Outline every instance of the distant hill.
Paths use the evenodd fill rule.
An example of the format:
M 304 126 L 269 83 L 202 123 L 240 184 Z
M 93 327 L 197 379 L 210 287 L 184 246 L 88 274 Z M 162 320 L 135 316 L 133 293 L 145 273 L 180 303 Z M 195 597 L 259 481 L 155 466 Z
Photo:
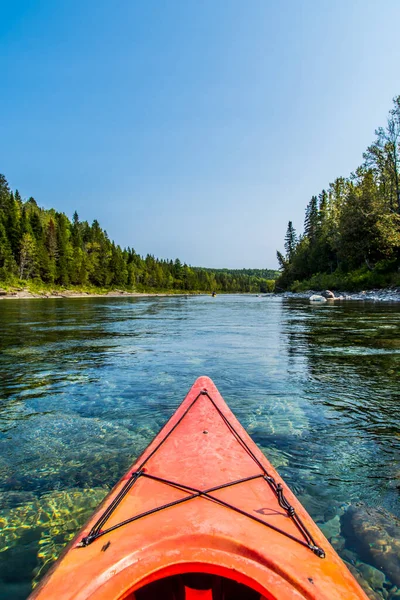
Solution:
M 259 278 L 269 280 L 277 279 L 281 273 L 277 270 L 269 269 L 229 269 L 225 268 L 219 269 L 212 269 L 200 267 L 206 271 L 211 271 L 215 273 L 225 273 L 229 275 L 236 276 L 241 276 L 241 275 Z M 195 269 L 199 269 L 199 267 L 195 267 Z

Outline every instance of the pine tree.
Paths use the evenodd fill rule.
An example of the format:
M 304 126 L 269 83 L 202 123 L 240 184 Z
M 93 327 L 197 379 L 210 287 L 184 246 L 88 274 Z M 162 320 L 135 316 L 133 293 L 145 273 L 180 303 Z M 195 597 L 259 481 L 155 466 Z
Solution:
M 75 248 L 82 248 L 83 244 L 82 236 L 81 231 L 81 225 L 77 211 L 75 211 L 73 215 L 73 220 L 71 230 L 71 238 L 72 246 Z
M 328 195 L 327 193 L 324 189 L 319 196 L 318 219 L 318 224 L 319 226 L 323 226 L 326 222 L 328 215 Z
M 21 207 L 22 205 L 22 199 L 18 190 L 17 188 L 15 191 L 14 197 L 16 202 L 18 206 Z
M 306 214 L 304 224 L 304 230 L 305 234 L 310 240 L 312 242 L 315 240 L 318 227 L 318 220 L 319 222 L 318 213 L 319 212 L 318 205 L 318 200 L 316 196 L 312 196 L 312 197 L 306 208 Z
M 285 237 L 285 242 L 284 246 L 286 251 L 286 258 L 288 262 L 292 261 L 295 251 L 297 243 L 297 238 L 295 230 L 293 226 L 292 221 L 289 221 L 287 231 Z
M 11 276 L 16 274 L 17 270 L 10 243 L 6 233 L 6 229 L 0 219 L 0 280 L 7 280 Z
M 11 191 L 7 206 L 7 213 L 5 221 L 7 235 L 10 242 L 11 248 L 14 256 L 17 256 L 19 251 L 22 235 L 21 229 L 20 214 L 20 208 L 14 196 Z
M 70 278 L 69 268 L 72 261 L 72 248 L 69 239 L 69 222 L 66 216 L 62 213 L 57 212 L 55 216 L 56 218 L 56 233 L 58 256 L 56 262 L 56 282 L 62 285 L 66 286 L 69 284 Z
M 285 269 L 287 265 L 287 261 L 283 255 L 280 251 L 277 251 L 276 254 L 278 262 L 280 268 L 284 270 Z
M 46 246 L 51 260 L 56 260 L 58 256 L 57 234 L 55 225 L 54 221 L 51 217 L 47 225 L 46 239 Z
M 4 175 L 0 174 L 0 213 L 2 213 L 2 211 L 6 211 L 10 195 L 10 189 L 7 181 Z
M 38 241 L 42 240 L 43 233 L 43 229 L 40 217 L 38 212 L 34 211 L 35 212 L 31 212 L 29 220 L 30 222 L 31 229 L 36 241 Z
M 27 279 L 35 275 L 36 260 L 37 258 L 35 241 L 33 237 L 30 233 L 24 233 L 21 244 L 19 260 L 19 275 L 20 279 Z

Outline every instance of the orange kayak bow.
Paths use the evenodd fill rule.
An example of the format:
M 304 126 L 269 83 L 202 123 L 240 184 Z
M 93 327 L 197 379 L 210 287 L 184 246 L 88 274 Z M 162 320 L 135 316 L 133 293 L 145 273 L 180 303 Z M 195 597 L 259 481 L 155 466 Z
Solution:
M 344 564 L 308 514 L 234 416 L 209 378 L 200 376 L 179 408 L 137 461 L 111 492 L 84 528 L 71 543 L 30 598 L 38 600 L 143 600 L 154 599 L 177 600 L 231 600 L 239 598 L 246 600 L 367 600 L 366 596 Z

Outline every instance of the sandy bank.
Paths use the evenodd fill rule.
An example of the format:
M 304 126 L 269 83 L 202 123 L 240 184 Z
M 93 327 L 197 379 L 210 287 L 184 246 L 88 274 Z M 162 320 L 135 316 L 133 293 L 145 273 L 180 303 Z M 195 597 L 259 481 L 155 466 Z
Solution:
M 122 297 L 153 297 L 176 296 L 180 296 L 195 295 L 182 293 L 180 294 L 162 293 L 152 293 L 128 292 L 120 290 L 112 291 L 105 293 L 76 292 L 72 290 L 68 290 L 57 292 L 48 292 L 34 293 L 27 290 L 10 291 L 0 290 L 0 300 L 17 299 L 49 299 L 72 298 L 87 298 Z

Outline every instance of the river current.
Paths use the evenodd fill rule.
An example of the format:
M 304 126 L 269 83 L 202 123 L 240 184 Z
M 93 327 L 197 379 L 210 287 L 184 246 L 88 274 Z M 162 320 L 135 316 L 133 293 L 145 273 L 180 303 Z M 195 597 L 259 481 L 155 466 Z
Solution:
M 227 295 L 223 296 L 9 300 L 0 301 L 0 598 L 23 600 L 108 491 L 168 419 L 199 375 L 210 376 L 237 417 L 287 482 L 372 597 L 387 600 L 400 597 L 400 509 L 400 305 L 351 301 L 314 306 L 305 301 L 266 296 Z

